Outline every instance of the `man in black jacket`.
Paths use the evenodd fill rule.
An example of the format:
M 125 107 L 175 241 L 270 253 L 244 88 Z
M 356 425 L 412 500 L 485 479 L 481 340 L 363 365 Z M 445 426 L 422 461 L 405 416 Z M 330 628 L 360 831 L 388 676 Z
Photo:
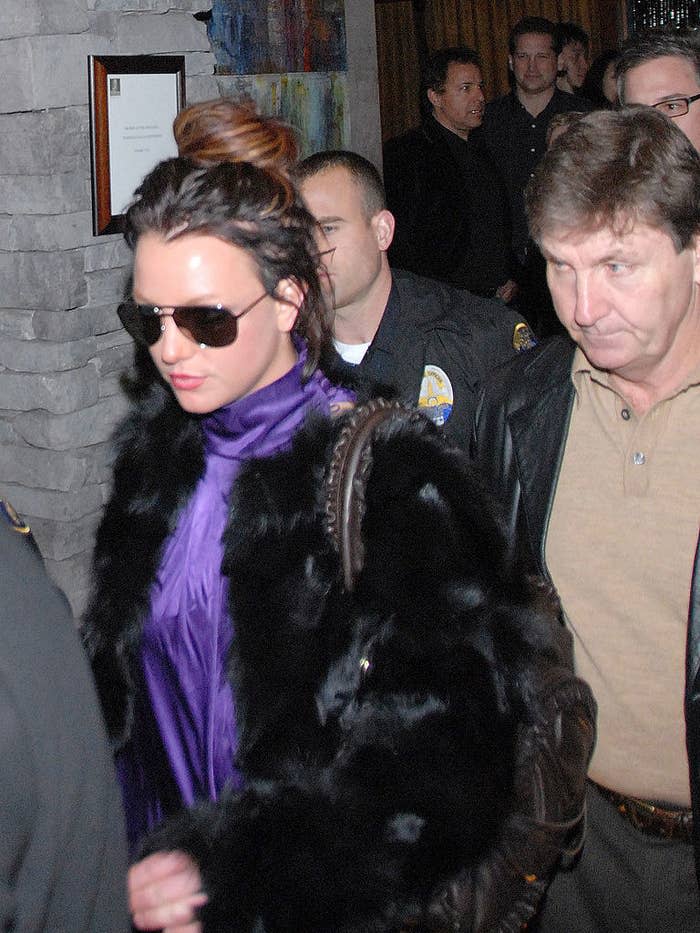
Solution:
M 494 166 L 492 159 L 474 139 L 473 131 L 481 125 L 485 102 L 482 77 L 478 57 L 470 48 L 439 49 L 429 57 L 421 80 L 431 110 L 421 125 L 387 142 L 383 154 L 387 203 L 396 220 L 396 231 L 389 253 L 390 265 L 441 280 L 480 295 L 511 301 L 515 294 L 515 284 L 512 278 L 513 262 L 510 246 L 510 221 L 507 194 L 503 180 Z
M 539 338 L 561 332 L 550 304 L 544 277 L 544 264 L 537 248 L 529 238 L 524 209 L 523 194 L 525 187 L 546 149 L 548 126 L 553 116 L 563 113 L 590 110 L 592 105 L 583 98 L 559 89 L 556 85 L 558 68 L 563 67 L 561 56 L 561 37 L 554 23 L 543 17 L 525 17 L 514 26 L 510 34 L 508 63 L 513 85 L 511 92 L 487 104 L 479 136 L 504 180 L 508 191 L 512 233 L 512 248 L 516 261 L 514 275 L 519 287 L 519 305 Z
M 554 23 L 542 17 L 525 17 L 516 24 L 510 33 L 508 65 L 513 78 L 513 91 L 487 104 L 482 126 L 478 134 L 505 181 L 509 194 L 514 251 L 519 265 L 525 265 L 528 243 L 528 233 L 523 201 L 524 188 L 546 150 L 546 132 L 550 119 L 557 113 L 590 110 L 591 106 L 587 101 L 557 88 L 556 84 L 561 48 L 561 40 Z
M 526 322 L 501 302 L 484 299 L 436 281 L 391 269 L 386 256 L 394 234 L 394 217 L 386 208 L 381 180 L 375 166 L 359 155 L 341 150 L 315 154 L 302 162 L 298 172 L 303 197 L 319 225 L 320 251 L 325 254 L 326 278 L 335 313 L 334 334 L 336 348 L 345 361 L 354 365 L 362 381 L 392 387 L 403 400 L 420 406 L 460 444 L 466 449 L 479 385 L 487 371 L 534 343 Z
M 526 197 L 530 228 L 545 257 L 555 307 L 572 340 L 557 338 L 503 369 L 486 386 L 475 421 L 474 454 L 495 492 L 506 507 L 511 538 L 534 568 L 554 582 L 574 638 L 577 672 L 590 682 L 599 704 L 598 744 L 590 767 L 588 839 L 581 860 L 571 873 L 560 873 L 550 888 L 538 928 L 547 933 L 596 933 L 603 931 L 700 931 L 700 902 L 695 878 L 700 854 L 700 570 L 698 548 L 700 497 L 696 465 L 700 450 L 700 157 L 675 125 L 649 107 L 589 114 L 568 130 L 539 166 Z

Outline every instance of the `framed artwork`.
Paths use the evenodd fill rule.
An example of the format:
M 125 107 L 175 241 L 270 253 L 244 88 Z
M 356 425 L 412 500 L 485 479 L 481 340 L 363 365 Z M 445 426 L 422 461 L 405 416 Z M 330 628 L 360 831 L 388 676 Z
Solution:
M 315 72 L 340 72 L 346 70 L 346 40 L 344 0 L 213 0 L 211 16 L 208 22 L 208 34 L 217 63 L 216 74 L 253 74 Z
M 296 130 L 300 147 L 300 158 L 325 149 L 338 149 L 347 148 L 349 144 L 349 118 L 347 104 L 347 79 L 344 73 L 297 73 L 293 74 L 277 74 L 221 76 L 216 79 L 221 95 L 252 104 L 259 113 L 276 117 L 291 125 Z
M 119 232 L 123 226 L 123 215 L 143 177 L 161 160 L 177 155 L 172 129 L 173 120 L 185 103 L 185 56 L 95 56 L 88 58 L 90 97 L 91 144 L 93 209 L 93 232 L 95 236 Z

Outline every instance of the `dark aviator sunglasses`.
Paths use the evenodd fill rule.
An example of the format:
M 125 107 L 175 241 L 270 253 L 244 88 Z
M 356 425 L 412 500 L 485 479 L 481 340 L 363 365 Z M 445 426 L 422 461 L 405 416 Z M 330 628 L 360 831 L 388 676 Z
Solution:
M 268 296 L 267 291 L 237 314 L 221 304 L 213 306 L 164 306 L 140 304 L 133 299 L 128 299 L 118 306 L 117 312 L 123 326 L 135 341 L 148 347 L 155 345 L 166 328 L 161 318 L 171 316 L 175 324 L 182 333 L 202 348 L 211 347 L 224 347 L 234 343 L 238 334 L 238 320 L 254 308 Z M 320 252 L 313 257 L 319 270 L 331 264 L 335 249 L 333 247 Z
M 221 304 L 213 306 L 163 306 L 139 304 L 132 299 L 125 300 L 117 309 L 118 315 L 125 329 L 136 342 L 149 347 L 157 343 L 165 329 L 165 325 L 161 318 L 171 316 L 179 331 L 201 347 L 224 347 L 234 343 L 238 334 L 238 320 L 259 304 L 269 294 L 266 292 L 237 314 Z

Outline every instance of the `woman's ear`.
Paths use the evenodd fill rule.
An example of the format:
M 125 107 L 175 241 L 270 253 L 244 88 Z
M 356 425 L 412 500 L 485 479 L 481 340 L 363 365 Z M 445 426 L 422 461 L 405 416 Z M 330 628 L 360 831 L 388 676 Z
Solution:
M 288 333 L 292 331 L 301 307 L 305 298 L 305 290 L 299 282 L 291 278 L 281 279 L 275 290 L 277 309 L 277 321 L 280 332 Z

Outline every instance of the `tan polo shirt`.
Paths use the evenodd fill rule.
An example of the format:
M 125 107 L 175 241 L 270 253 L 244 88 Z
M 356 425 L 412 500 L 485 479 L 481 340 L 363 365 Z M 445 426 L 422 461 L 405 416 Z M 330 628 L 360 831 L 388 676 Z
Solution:
M 688 806 L 690 798 L 683 709 L 686 630 L 693 562 L 700 524 L 700 367 L 673 397 L 663 400 L 639 418 L 609 383 L 608 374 L 595 370 L 578 350 L 571 369 L 576 398 L 545 543 L 546 561 L 574 636 L 577 672 L 590 683 L 599 705 L 598 739 L 589 774 L 595 781 L 625 794 Z

